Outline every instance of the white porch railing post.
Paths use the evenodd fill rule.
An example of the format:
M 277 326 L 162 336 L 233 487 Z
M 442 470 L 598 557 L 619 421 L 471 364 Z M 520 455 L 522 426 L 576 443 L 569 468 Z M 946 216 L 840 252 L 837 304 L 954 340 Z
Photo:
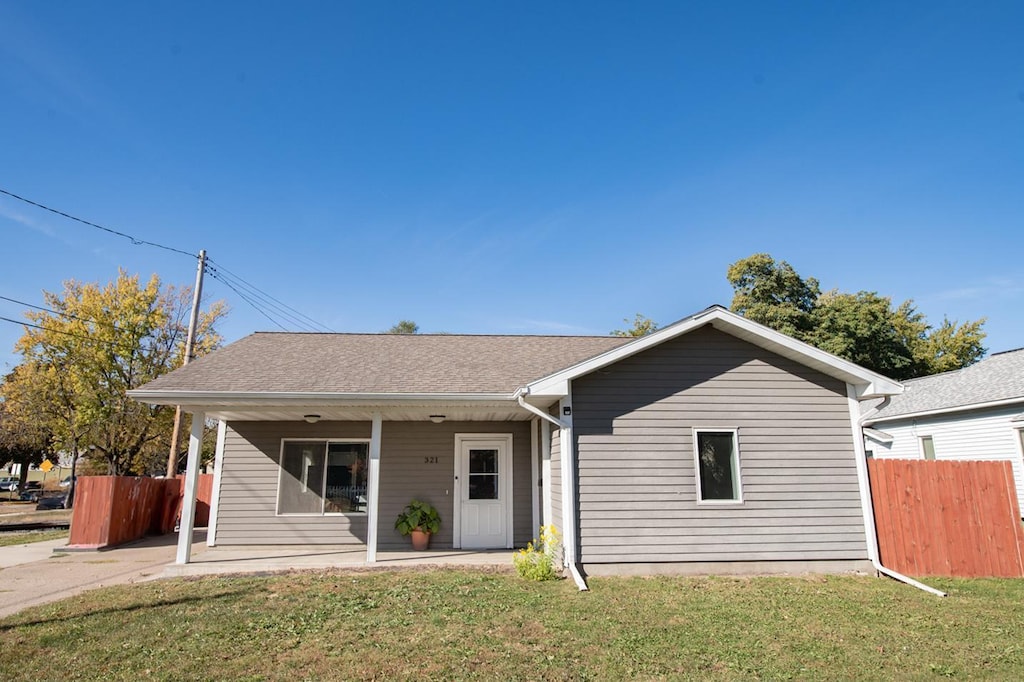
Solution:
M 176 564 L 186 564 L 190 563 L 192 545 L 199 471 L 199 462 L 205 418 L 205 412 L 199 411 L 193 413 L 186 467 L 184 493 L 182 503 L 182 509 L 177 548 Z
M 382 419 L 382 414 L 378 412 L 373 414 L 369 450 L 368 475 L 367 485 L 368 489 L 366 556 L 366 563 L 371 564 L 376 562 L 379 510 L 379 489 Z

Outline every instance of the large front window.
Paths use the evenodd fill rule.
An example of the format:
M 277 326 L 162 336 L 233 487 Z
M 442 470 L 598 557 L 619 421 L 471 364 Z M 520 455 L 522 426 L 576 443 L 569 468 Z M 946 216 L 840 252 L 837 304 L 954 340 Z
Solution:
M 368 443 L 364 441 L 293 441 L 285 440 L 282 445 L 278 494 L 278 514 L 312 514 L 365 513 L 367 509 L 367 467 Z

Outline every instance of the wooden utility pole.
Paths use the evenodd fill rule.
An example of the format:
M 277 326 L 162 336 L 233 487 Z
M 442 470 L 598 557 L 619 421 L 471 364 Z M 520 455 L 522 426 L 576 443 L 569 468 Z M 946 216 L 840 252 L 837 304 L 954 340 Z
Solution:
M 184 356 L 183 365 L 187 365 L 192 358 L 195 339 L 206 258 L 206 251 L 202 249 L 199 253 L 199 259 L 193 296 L 193 300 Z M 178 452 L 182 414 L 180 405 L 176 407 L 172 431 L 171 442 L 166 474 L 168 478 L 173 478 L 177 471 Z

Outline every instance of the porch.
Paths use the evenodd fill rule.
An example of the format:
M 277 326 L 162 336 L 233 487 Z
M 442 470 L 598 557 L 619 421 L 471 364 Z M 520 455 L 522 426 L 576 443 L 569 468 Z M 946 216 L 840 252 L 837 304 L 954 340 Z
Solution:
M 365 547 L 346 545 L 241 546 L 213 547 L 197 544 L 189 564 L 172 563 L 165 566 L 162 577 L 175 577 L 285 572 L 295 570 L 362 569 L 402 569 L 447 566 L 501 567 L 508 568 L 512 566 L 513 550 L 460 550 L 444 549 L 433 551 L 377 551 L 375 563 L 369 565 Z

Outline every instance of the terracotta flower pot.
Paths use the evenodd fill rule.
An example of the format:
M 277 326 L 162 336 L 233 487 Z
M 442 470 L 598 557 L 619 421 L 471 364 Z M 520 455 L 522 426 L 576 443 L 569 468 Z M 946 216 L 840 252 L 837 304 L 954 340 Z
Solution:
M 411 530 L 412 549 L 418 551 L 422 551 L 427 549 L 430 541 L 431 533 L 417 529 Z

